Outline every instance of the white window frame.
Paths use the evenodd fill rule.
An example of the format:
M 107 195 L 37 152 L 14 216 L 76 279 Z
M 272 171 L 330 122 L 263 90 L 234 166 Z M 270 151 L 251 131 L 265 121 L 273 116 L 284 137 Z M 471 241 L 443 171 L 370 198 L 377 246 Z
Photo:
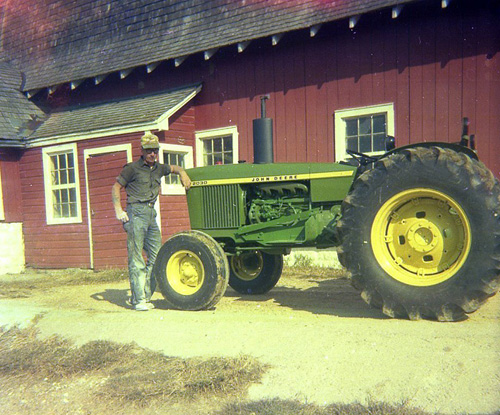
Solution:
M 387 135 L 394 136 L 395 129 L 394 116 L 394 103 L 388 103 L 386 104 L 382 104 L 370 106 L 346 109 L 335 111 L 335 162 L 344 161 L 350 158 L 346 151 L 346 119 L 378 114 L 386 113 L 386 121 Z M 382 151 L 377 152 L 371 152 L 366 154 L 373 155 L 379 155 L 385 153 Z
M 239 160 L 238 137 L 238 131 L 236 126 L 230 126 L 226 127 L 201 131 L 195 133 L 196 157 L 196 165 L 199 167 L 204 166 L 203 159 L 203 140 L 207 139 L 211 139 L 219 137 L 231 135 L 232 137 L 233 160 L 233 164 L 237 164 Z
M 160 143 L 160 149 L 158 157 L 158 161 L 161 163 L 165 163 L 164 156 L 164 151 L 174 153 L 183 154 L 185 167 L 187 169 L 193 167 L 193 149 L 191 146 L 181 145 L 172 144 Z M 161 183 L 161 195 L 181 195 L 185 194 L 185 188 L 180 184 L 167 184 L 164 176 Z
M 47 147 L 42 149 L 45 196 L 46 220 L 48 225 L 82 223 L 82 213 L 80 191 L 80 184 L 79 165 L 77 147 L 77 143 L 71 143 L 69 144 Z M 56 218 L 53 216 L 52 193 L 51 168 L 51 164 L 50 157 L 55 155 L 73 152 L 74 167 L 77 210 L 77 216 L 70 218 Z

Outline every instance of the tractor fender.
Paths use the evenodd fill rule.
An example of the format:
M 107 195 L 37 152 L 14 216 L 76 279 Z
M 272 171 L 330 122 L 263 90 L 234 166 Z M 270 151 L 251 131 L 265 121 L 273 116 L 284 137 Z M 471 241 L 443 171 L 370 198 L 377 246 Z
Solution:
M 479 160 L 477 154 L 472 150 L 459 144 L 440 142 L 424 142 L 420 143 L 412 144 L 396 148 L 386 153 L 380 157 L 380 159 L 384 158 L 393 154 L 395 154 L 410 148 L 424 148 L 439 147 L 449 149 L 459 153 L 463 153 L 472 159 Z

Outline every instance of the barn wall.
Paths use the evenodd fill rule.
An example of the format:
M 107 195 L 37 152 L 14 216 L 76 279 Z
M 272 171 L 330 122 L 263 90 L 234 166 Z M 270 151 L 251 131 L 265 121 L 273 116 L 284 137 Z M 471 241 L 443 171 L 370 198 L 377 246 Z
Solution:
M 42 162 L 42 148 L 35 148 L 27 150 L 20 161 L 21 190 L 23 207 L 23 214 L 26 260 L 26 266 L 41 268 L 66 268 L 71 267 L 90 268 L 90 253 L 88 216 L 84 161 L 84 150 L 127 143 L 132 143 L 133 158 L 137 159 L 140 155 L 140 138 L 142 132 L 131 134 L 79 141 L 77 145 L 80 176 L 80 186 L 82 217 L 82 223 L 74 224 L 46 225 L 46 219 Z M 161 196 L 160 200 L 162 223 L 162 232 L 164 240 L 174 231 L 189 228 L 189 221 L 183 212 L 187 211 L 185 197 L 179 196 Z M 194 135 L 194 110 L 190 107 L 181 110 L 172 118 L 169 131 L 158 133 L 161 142 L 176 144 L 183 143 L 187 145 L 193 145 Z M 110 210 L 113 212 L 111 198 L 111 186 L 108 194 L 101 197 L 108 197 Z M 119 176 L 120 167 L 112 175 Z M 114 223 L 114 214 L 108 219 Z
M 456 142 L 460 140 L 462 117 L 469 117 L 470 132 L 476 135 L 479 156 L 496 175 L 500 176 L 500 61 L 500 29 L 492 12 L 474 8 L 470 10 L 421 10 L 413 8 L 412 13 L 402 14 L 397 20 L 386 16 L 364 16 L 352 32 L 343 25 L 335 25 L 321 30 L 315 38 L 310 38 L 308 33 L 286 35 L 276 47 L 256 42 L 242 53 L 225 56 L 223 52 L 212 58 L 209 69 L 199 74 L 205 82 L 196 106 L 196 129 L 201 130 L 237 124 L 240 135 L 240 159 L 253 160 L 251 120 L 260 116 L 260 95 L 269 94 L 268 116 L 274 118 L 275 161 L 334 161 L 334 114 L 336 110 L 391 102 L 395 103 L 395 126 L 397 145 L 427 141 Z

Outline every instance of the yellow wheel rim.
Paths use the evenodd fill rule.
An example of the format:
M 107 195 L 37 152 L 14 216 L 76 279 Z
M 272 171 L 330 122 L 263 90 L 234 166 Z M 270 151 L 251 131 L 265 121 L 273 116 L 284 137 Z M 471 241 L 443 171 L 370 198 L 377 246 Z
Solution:
M 251 251 L 249 252 L 245 252 L 238 255 L 232 256 L 230 262 L 232 270 L 237 277 L 242 280 L 247 281 L 251 281 L 259 276 L 263 269 L 263 260 L 262 253 L 258 251 Z
M 418 188 L 399 193 L 383 204 L 375 217 L 371 232 L 371 245 L 376 259 L 383 269 L 393 278 L 403 283 L 414 286 L 432 286 L 448 280 L 462 267 L 468 255 L 471 245 L 471 234 L 469 221 L 463 209 L 448 195 L 432 189 Z
M 196 253 L 186 250 L 175 252 L 170 258 L 166 266 L 167 279 L 171 287 L 178 293 L 182 295 L 191 295 L 197 292 L 203 284 L 205 276 L 202 262 Z

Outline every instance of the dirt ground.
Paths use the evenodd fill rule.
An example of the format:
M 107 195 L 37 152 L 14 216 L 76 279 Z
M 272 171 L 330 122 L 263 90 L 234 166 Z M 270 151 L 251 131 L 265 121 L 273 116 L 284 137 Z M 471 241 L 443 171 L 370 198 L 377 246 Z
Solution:
M 81 344 L 93 340 L 109 340 L 117 342 L 135 342 L 141 346 L 162 352 L 169 356 L 227 356 L 250 355 L 271 366 L 261 383 L 250 387 L 249 399 L 288 398 L 321 404 L 378 401 L 389 403 L 406 402 L 411 406 L 435 413 L 500 414 L 500 294 L 493 298 L 466 321 L 455 323 L 397 320 L 386 318 L 379 312 L 368 307 L 345 279 L 331 280 L 301 274 L 283 278 L 271 292 L 264 296 L 243 297 L 229 288 L 225 296 L 214 310 L 198 312 L 181 312 L 167 309 L 159 293 L 152 298 L 157 309 L 146 312 L 135 312 L 125 304 L 129 286 L 125 282 L 102 285 L 61 287 L 44 292 L 35 292 L 30 298 L 0 299 L 0 325 L 25 324 L 38 314 L 43 315 L 38 325 L 43 335 L 57 334 Z

